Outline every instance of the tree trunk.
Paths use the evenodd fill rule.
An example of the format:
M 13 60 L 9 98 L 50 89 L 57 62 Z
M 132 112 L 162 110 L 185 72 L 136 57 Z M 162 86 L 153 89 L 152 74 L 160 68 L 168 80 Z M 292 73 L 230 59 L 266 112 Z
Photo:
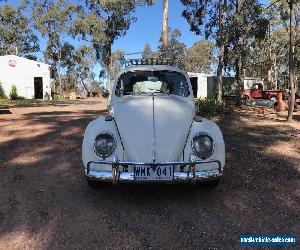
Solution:
M 235 78 L 237 84 L 236 88 L 237 86 L 237 93 L 235 94 L 239 95 L 241 94 L 242 88 L 242 75 L 241 58 L 239 54 L 238 56 L 235 60 L 235 67 L 236 71 Z
M 278 85 L 277 74 L 278 76 L 277 67 L 277 60 L 275 52 L 274 55 L 274 87 L 276 91 L 278 89 Z
M 224 0 L 223 5 L 221 3 L 222 1 L 220 0 L 219 3 L 220 8 L 219 9 L 219 18 L 220 16 L 219 23 L 219 37 L 218 46 L 220 50 L 218 65 L 217 71 L 216 82 L 216 99 L 221 102 L 222 100 L 222 79 L 224 63 L 224 56 L 225 50 L 223 28 L 224 30 L 225 19 L 227 4 L 227 0 Z
M 90 95 L 90 91 L 88 87 L 87 88 L 83 80 L 81 79 L 80 79 L 83 86 L 87 93 L 88 98 Z M 81 78 L 81 77 L 80 76 L 80 78 Z
M 112 57 L 111 59 L 112 53 L 111 51 L 112 43 L 113 42 L 106 44 L 103 49 L 103 59 L 105 66 L 106 69 L 108 73 L 109 77 L 108 89 L 110 90 L 110 84 L 111 84 L 110 82 L 112 77 L 111 73 L 112 75 Z
M 162 37 L 164 52 L 167 46 L 168 40 L 168 0 L 164 0 L 163 3 L 163 22 L 162 33 Z
M 58 56 L 58 65 L 57 70 L 59 81 L 59 85 L 60 91 L 59 89 L 60 99 L 62 96 L 62 84 L 60 71 L 61 69 L 61 54 L 59 51 Z
M 294 108 L 295 100 L 295 88 L 293 78 L 294 74 L 293 49 L 293 33 L 292 28 L 293 10 L 293 2 L 291 1 L 289 2 L 290 12 L 290 33 L 289 56 L 289 74 L 290 92 L 289 103 L 288 116 L 287 121 L 290 122 L 292 121 L 292 117 Z

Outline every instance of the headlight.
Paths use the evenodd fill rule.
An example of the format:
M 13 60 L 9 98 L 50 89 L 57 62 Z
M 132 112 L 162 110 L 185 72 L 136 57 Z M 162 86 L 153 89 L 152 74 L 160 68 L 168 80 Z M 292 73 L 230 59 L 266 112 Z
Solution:
M 195 154 L 202 159 L 206 159 L 212 155 L 214 151 L 214 144 L 213 140 L 210 136 L 205 133 L 201 132 L 203 133 L 199 133 L 193 137 L 192 142 L 192 149 Z
M 104 159 L 110 156 L 115 151 L 116 145 L 116 141 L 114 137 L 111 133 L 105 132 L 104 132 L 100 134 L 95 138 L 94 146 L 94 150 L 96 154 Z

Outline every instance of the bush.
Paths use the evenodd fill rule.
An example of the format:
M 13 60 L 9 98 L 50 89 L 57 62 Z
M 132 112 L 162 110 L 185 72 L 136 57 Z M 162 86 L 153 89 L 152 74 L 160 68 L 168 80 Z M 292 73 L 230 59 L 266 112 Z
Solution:
M 197 99 L 196 104 L 195 102 L 196 106 L 197 114 L 202 115 L 200 116 L 208 117 L 220 114 L 232 112 L 233 110 L 233 108 L 229 106 L 227 106 L 221 102 L 218 101 L 214 99 Z
M 17 100 L 18 98 L 17 89 L 15 85 L 12 85 L 12 87 L 9 94 L 9 98 L 12 100 Z
M 1 82 L 0 83 L 0 99 L 2 99 L 6 98 L 4 90 Z

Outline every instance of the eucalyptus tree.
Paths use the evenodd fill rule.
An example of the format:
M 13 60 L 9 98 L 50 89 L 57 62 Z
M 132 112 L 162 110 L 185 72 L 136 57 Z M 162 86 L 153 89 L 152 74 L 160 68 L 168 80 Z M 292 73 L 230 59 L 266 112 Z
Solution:
M 79 9 L 77 5 L 72 3 L 67 0 L 33 0 L 31 5 L 32 11 L 32 17 L 34 21 L 34 27 L 40 32 L 41 36 L 47 39 L 47 43 L 46 50 L 44 54 L 47 61 L 49 61 L 56 70 L 58 77 L 60 88 L 60 95 L 62 90 L 61 73 L 62 50 L 64 37 L 70 33 L 70 28 L 76 15 L 76 13 Z
M 166 47 L 168 42 L 168 26 L 169 28 L 168 23 L 168 8 L 169 4 L 168 0 L 163 0 L 163 16 L 162 33 L 162 43 L 163 47 Z
M 210 41 L 206 40 L 202 40 L 195 43 L 189 48 L 187 50 L 186 57 L 185 62 L 186 60 L 186 70 L 190 72 L 192 72 L 211 73 L 211 68 L 214 63 L 215 65 L 216 59 L 213 54 L 214 48 L 214 43 Z
M 155 1 L 151 0 L 115 0 L 111 1 L 105 0 L 86 0 L 88 12 L 82 15 L 83 18 L 78 19 L 75 23 L 74 35 L 81 35 L 82 37 L 91 41 L 95 50 L 97 58 L 108 72 L 111 72 L 112 62 L 111 63 L 112 46 L 115 40 L 125 35 L 132 23 L 136 21 L 136 17 L 134 15 L 136 8 L 140 6 L 150 5 Z M 97 24 L 92 20 L 96 20 Z
M 169 28 L 168 35 L 168 42 L 166 46 L 165 45 L 162 36 L 158 47 L 158 51 L 162 54 L 158 56 L 158 57 L 162 59 L 164 58 L 169 59 L 174 62 L 174 64 L 180 68 L 185 69 L 185 65 L 186 45 L 182 42 L 180 41 L 181 33 L 179 29 L 170 30 Z
M 145 45 L 142 53 L 142 58 L 145 59 L 150 57 L 152 52 L 152 51 L 151 47 L 149 43 L 145 43 L 147 44 Z
M 89 82 L 90 83 L 94 81 L 94 74 L 93 70 L 96 60 L 94 49 L 91 47 L 86 45 L 82 45 L 74 52 L 73 63 L 72 61 L 74 73 L 75 74 L 78 81 L 79 85 L 82 85 L 86 91 L 88 96 L 90 96 L 91 90 Z
M 216 82 L 216 91 L 217 99 L 221 101 L 222 89 L 221 80 L 224 67 L 234 69 L 236 73 L 236 79 L 238 84 L 242 82 L 243 74 L 248 53 L 250 48 L 255 46 L 258 41 L 264 39 L 268 25 L 268 20 L 263 14 L 264 9 L 258 0 L 236 0 L 232 1 L 228 0 L 205 0 L 201 1 L 193 0 L 181 0 L 185 8 L 182 14 L 187 20 L 191 26 L 191 30 L 198 34 L 204 34 L 206 38 L 216 39 L 216 44 L 219 49 L 219 53 Z
M 269 23 L 268 17 L 264 13 L 265 8 L 260 3 L 258 0 L 235 0 L 234 4 L 229 12 L 228 20 L 228 24 L 226 28 L 227 37 L 227 41 L 225 61 L 225 65 L 235 70 L 235 76 L 237 85 L 242 91 L 245 70 L 249 52 L 250 54 L 251 49 L 258 45 L 260 41 L 264 40 L 268 31 Z
M 26 5 L 23 1 L 18 7 L 14 7 L 6 4 L 0 7 L 0 55 L 12 54 L 19 55 L 27 57 L 32 58 L 34 53 L 39 51 L 39 45 L 37 36 L 33 33 L 30 25 L 30 21 L 23 12 L 26 7 Z
M 109 73 L 111 80 L 116 78 L 117 75 L 119 71 L 123 68 L 125 60 L 125 54 L 124 50 L 120 49 L 116 50 L 117 51 L 112 52 L 111 57 L 111 62 L 112 66 L 110 68 L 111 71 Z
M 299 70 L 300 48 L 300 2 L 299 0 L 292 0 L 278 1 L 272 0 L 272 4 L 275 8 L 280 17 L 279 21 L 280 27 L 283 27 L 288 35 L 288 42 L 285 43 L 286 53 L 286 58 L 288 58 L 286 65 L 288 69 L 289 86 L 290 92 L 289 104 L 288 117 L 288 121 L 291 121 L 292 119 L 293 110 L 295 102 L 295 88 L 297 77 L 300 77 Z
M 227 37 L 228 33 L 225 32 L 228 21 L 228 11 L 231 7 L 232 3 L 231 1 L 223 0 L 204 0 L 200 1 L 196 0 L 181 0 L 181 2 L 184 6 L 183 15 L 190 25 L 190 29 L 198 35 L 204 34 L 206 39 L 212 38 L 216 40 L 216 44 L 219 50 L 218 62 L 216 82 L 216 97 L 218 101 L 222 101 L 222 77 L 224 65 L 225 48 L 227 43 L 228 38 Z

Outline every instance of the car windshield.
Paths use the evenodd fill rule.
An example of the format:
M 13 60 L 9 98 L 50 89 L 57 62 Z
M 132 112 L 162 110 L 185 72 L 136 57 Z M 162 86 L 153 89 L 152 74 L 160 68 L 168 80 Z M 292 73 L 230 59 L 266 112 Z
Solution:
M 115 93 L 117 96 L 128 95 L 137 95 L 170 94 L 174 95 L 185 96 L 185 97 L 189 95 L 188 85 L 186 79 L 184 75 L 178 72 L 170 71 L 137 71 L 127 72 L 121 75 L 118 80 Z

